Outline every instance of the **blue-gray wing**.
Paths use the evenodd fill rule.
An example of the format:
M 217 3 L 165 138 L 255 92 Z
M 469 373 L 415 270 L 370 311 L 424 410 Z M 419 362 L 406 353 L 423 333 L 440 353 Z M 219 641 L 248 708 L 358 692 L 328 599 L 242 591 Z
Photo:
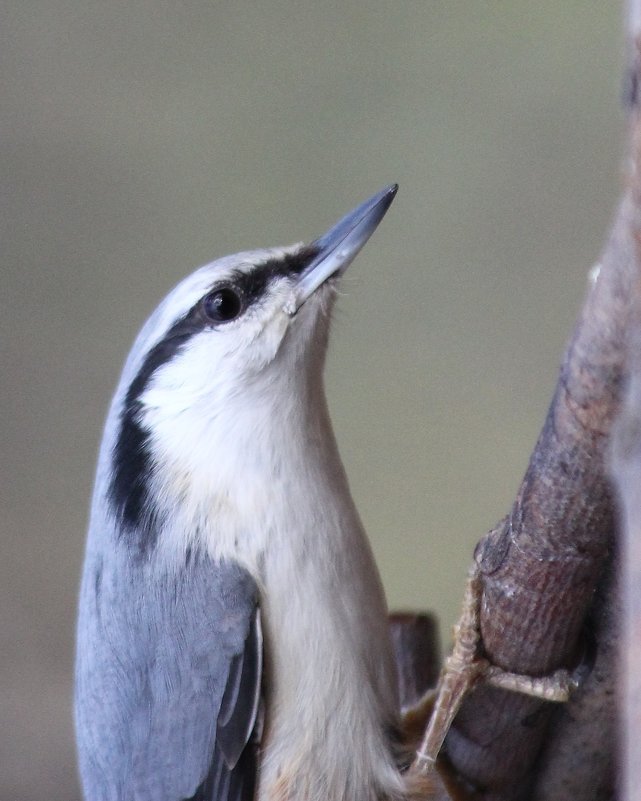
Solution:
M 88 553 L 81 592 L 76 679 L 76 720 L 81 774 L 87 801 L 251 801 L 256 777 L 256 746 L 252 736 L 256 721 L 262 670 L 262 643 L 255 582 L 245 570 L 233 563 L 216 563 L 204 556 L 193 556 L 179 567 L 159 569 L 154 558 L 134 560 L 125 548 L 122 555 L 108 560 L 108 569 L 99 556 Z

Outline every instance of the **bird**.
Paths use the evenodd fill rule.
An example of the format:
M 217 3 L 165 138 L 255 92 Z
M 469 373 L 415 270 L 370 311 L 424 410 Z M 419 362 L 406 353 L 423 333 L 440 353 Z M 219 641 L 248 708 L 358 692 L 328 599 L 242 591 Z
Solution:
M 75 678 L 75 722 L 80 776 L 86 801 L 401 801 L 412 794 L 403 770 L 408 761 L 401 742 L 397 675 L 388 630 L 385 594 L 368 539 L 351 495 L 330 420 L 323 379 L 332 310 L 341 276 L 382 220 L 399 188 L 393 183 L 371 197 L 310 244 L 250 251 L 219 259 L 193 272 L 168 294 L 142 328 L 127 359 L 107 417 L 98 459 L 79 600 Z

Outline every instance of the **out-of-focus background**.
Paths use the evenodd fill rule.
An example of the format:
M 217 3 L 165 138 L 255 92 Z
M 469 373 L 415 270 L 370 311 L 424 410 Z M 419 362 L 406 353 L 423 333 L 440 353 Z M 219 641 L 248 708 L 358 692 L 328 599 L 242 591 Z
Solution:
M 513 497 L 548 405 L 561 355 L 617 199 L 624 120 L 620 109 L 621 25 L 618 4 L 590 2 L 473 2 L 347 0 L 343 2 L 86 2 L 5 2 L 0 26 L 2 218 L 2 518 L 0 574 L 0 800 L 5 801 L 78 801 L 70 706 L 75 605 L 95 456 L 106 406 L 131 341 L 147 315 L 170 287 L 194 267 L 235 250 L 311 239 L 382 185 L 398 180 L 401 191 L 381 227 L 347 276 L 336 316 L 328 370 L 329 403 L 356 499 L 372 540 L 392 607 L 436 609 L 446 638 L 457 613 L 463 579 L 476 539 L 505 513 Z

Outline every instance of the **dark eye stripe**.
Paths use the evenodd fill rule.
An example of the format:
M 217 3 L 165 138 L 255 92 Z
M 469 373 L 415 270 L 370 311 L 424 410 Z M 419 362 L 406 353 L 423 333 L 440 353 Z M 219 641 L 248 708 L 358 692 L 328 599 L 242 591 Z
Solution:
M 317 250 L 311 247 L 306 247 L 297 252 L 265 262 L 246 273 L 241 274 L 238 279 L 245 293 L 246 302 L 248 306 L 264 296 L 266 288 L 275 278 L 299 275 L 305 268 L 316 254 Z
M 156 370 L 173 359 L 202 325 L 195 325 L 191 309 L 187 316 L 176 323 L 162 340 L 150 350 L 130 386 L 125 398 L 120 418 L 120 426 L 112 454 L 112 477 L 108 496 L 123 530 L 137 530 L 139 551 L 143 554 L 154 544 L 158 531 L 157 511 L 150 496 L 150 489 L 153 467 L 149 432 L 143 428 L 139 421 L 142 405 L 140 399 Z
M 169 329 L 164 337 L 148 353 L 130 385 L 124 400 L 119 429 L 112 453 L 112 476 L 108 497 L 123 531 L 136 531 L 141 554 L 153 547 L 158 531 L 158 510 L 150 491 L 153 467 L 149 432 L 140 425 L 139 418 L 142 408 L 140 400 L 152 377 L 159 368 L 168 363 L 181 351 L 193 336 L 213 324 L 203 310 L 203 299 L 200 299 L 188 312 Z M 293 254 L 264 263 L 245 273 L 239 272 L 232 276 L 233 283 L 243 292 L 246 309 L 261 299 L 271 281 L 278 277 L 300 274 L 315 254 L 314 249 L 308 248 Z M 217 287 L 218 282 L 210 288 L 206 296 Z

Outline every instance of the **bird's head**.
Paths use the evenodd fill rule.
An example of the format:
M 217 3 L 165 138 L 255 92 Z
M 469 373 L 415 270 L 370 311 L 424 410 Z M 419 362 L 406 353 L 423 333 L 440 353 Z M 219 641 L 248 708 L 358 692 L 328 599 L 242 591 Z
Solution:
M 338 278 L 370 237 L 394 198 L 397 187 L 392 184 L 363 203 L 311 244 L 246 252 L 223 258 L 201 268 L 181 282 L 158 307 L 140 333 L 127 362 L 112 410 L 113 437 L 113 479 L 110 493 L 125 520 L 136 515 L 142 498 L 136 496 L 136 485 L 146 495 L 154 464 L 174 464 L 176 474 L 193 473 L 193 464 L 206 464 L 214 448 L 218 453 L 253 429 L 258 437 L 260 426 L 277 414 L 282 420 L 301 392 L 322 395 L 322 370 L 328 332 L 328 320 Z
M 397 187 L 392 184 L 349 213 L 325 234 L 309 244 L 240 253 L 220 259 L 199 269 L 181 282 L 162 302 L 140 333 L 125 369 L 122 385 L 130 402 L 137 401 L 146 407 L 184 408 L 202 401 L 215 404 L 245 393 L 250 385 L 263 380 L 274 380 L 269 369 L 277 360 L 276 371 L 282 376 L 291 372 L 291 378 L 321 372 L 317 361 L 324 356 L 328 327 L 327 320 L 339 278 L 377 227 L 393 199 Z

